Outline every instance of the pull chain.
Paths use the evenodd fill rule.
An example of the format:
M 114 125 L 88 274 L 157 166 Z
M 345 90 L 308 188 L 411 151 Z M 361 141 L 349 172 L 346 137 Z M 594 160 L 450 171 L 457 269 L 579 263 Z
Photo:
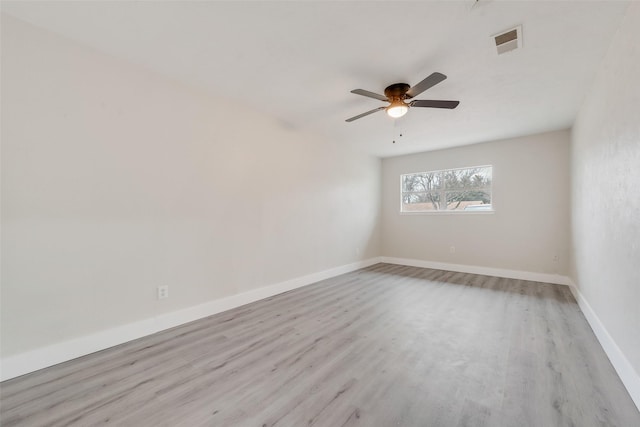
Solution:
M 393 134 L 392 143 L 395 144 L 397 140 L 403 136 L 402 132 L 401 130 L 399 134 L 397 128 L 397 123 L 399 119 L 395 119 L 394 121 L 393 130 Z M 397 139 L 396 136 L 396 135 L 398 135 Z

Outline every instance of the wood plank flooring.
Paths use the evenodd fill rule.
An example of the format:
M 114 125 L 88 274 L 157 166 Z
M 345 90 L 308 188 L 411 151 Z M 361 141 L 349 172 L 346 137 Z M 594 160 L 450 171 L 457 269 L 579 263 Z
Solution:
M 1 426 L 90 426 L 99 425 L 140 426 L 368 426 L 581 426 L 640 426 L 640 415 L 605 355 L 567 287 L 518 280 L 384 264 L 336 277 L 0 384 Z

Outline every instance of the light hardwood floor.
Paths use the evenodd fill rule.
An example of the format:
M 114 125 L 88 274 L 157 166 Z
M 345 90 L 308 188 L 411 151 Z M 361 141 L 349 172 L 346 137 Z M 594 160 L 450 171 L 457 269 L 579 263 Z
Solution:
M 415 426 L 580 426 L 640 426 L 640 415 L 589 327 L 567 287 L 525 281 L 384 264 L 346 274 L 9 381 L 1 384 L 1 426 L 89 426 L 107 424 L 129 426 Z

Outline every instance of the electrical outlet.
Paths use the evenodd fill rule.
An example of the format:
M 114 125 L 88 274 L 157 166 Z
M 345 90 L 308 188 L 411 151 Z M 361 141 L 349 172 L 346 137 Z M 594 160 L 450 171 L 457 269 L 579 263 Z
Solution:
M 450 253 L 455 253 L 456 249 L 455 246 L 451 246 L 450 249 Z
M 160 299 L 165 299 L 169 297 L 169 287 L 168 285 L 164 285 L 162 286 L 158 286 L 157 289 L 157 298 Z
M 355 253 L 356 256 L 359 256 L 360 254 L 360 248 L 356 248 Z
M 553 261 L 554 263 L 558 263 L 559 261 L 559 257 L 558 255 L 554 255 L 553 257 Z

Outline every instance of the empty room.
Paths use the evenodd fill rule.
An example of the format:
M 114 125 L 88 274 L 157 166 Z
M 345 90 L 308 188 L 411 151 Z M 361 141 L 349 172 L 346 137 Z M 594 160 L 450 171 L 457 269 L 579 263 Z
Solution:
M 1 189 L 0 426 L 359 426 L 638 427 L 640 421 L 640 1 L 53 1 L 1 1 Z

